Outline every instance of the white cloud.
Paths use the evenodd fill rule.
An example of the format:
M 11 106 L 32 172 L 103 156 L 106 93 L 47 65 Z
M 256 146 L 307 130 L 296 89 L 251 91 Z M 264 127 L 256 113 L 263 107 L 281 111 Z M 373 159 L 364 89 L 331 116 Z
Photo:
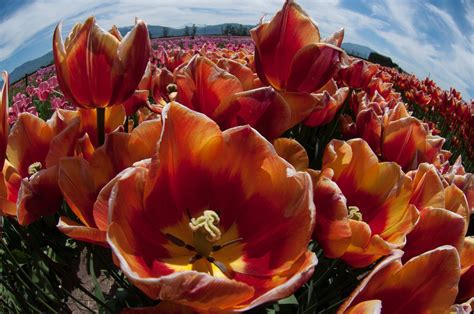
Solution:
M 465 98 L 474 97 L 469 92 L 473 77 L 474 69 L 473 38 L 472 32 L 463 32 L 450 14 L 434 5 L 427 3 L 423 5 L 406 1 L 398 1 L 386 0 L 382 9 L 380 4 L 372 7 L 373 14 L 390 22 L 390 27 L 374 28 L 374 32 L 388 44 L 380 47 L 372 47 L 389 56 L 403 68 L 407 71 L 414 73 L 422 79 L 426 76 L 433 78 L 442 88 L 447 89 L 454 87 L 460 91 Z M 444 37 L 440 35 L 441 31 L 448 34 L 449 40 L 442 41 Z M 431 19 L 424 19 L 425 14 L 430 14 Z M 430 37 L 423 30 L 433 32 Z M 436 20 L 436 24 L 426 24 L 431 21 Z
M 95 1 L 55 1 L 37 0 L 21 8 L 4 20 L 0 22 L 0 61 L 8 57 L 19 48 L 28 43 L 28 40 L 32 39 L 36 34 L 47 27 L 57 24 L 60 19 L 66 19 L 76 16 L 85 9 L 93 9 L 97 5 Z
M 474 68 L 473 42 L 474 14 L 474 3 L 469 0 L 463 2 L 467 21 L 472 26 L 470 32 L 460 29 L 454 18 L 445 11 L 431 4 L 404 0 L 369 1 L 365 3 L 371 10 L 370 15 L 365 15 L 345 7 L 338 0 L 298 0 L 300 4 L 319 25 L 323 35 L 328 35 L 344 26 L 346 36 L 344 40 L 368 46 L 389 56 L 406 70 L 415 73 L 421 78 L 430 74 L 443 88 L 456 87 L 466 96 L 473 78 Z M 138 17 L 150 24 L 178 27 L 191 23 L 202 25 L 209 25 L 230 22 L 249 24 L 256 24 L 262 15 L 267 14 L 269 20 L 281 7 L 284 0 L 205 0 L 197 2 L 193 0 L 163 0 L 159 1 L 141 0 L 96 1 L 88 0 L 34 0 L 29 4 L 25 5 L 0 23 L 0 62 L 10 57 L 21 48 L 28 47 L 29 42 L 41 33 L 47 33 L 50 40 L 53 28 L 60 20 L 64 20 L 64 37 L 73 23 L 83 20 L 93 13 L 102 27 L 109 28 L 114 24 L 121 26 L 133 24 L 134 18 Z M 432 39 L 440 36 L 427 36 L 435 32 L 437 27 L 451 35 L 449 43 Z M 375 32 L 379 37 L 368 36 L 368 30 Z

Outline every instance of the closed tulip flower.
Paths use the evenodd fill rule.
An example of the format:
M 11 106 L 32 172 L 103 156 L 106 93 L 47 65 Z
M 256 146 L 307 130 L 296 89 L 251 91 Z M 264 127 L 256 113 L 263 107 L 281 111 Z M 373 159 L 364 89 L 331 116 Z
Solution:
M 60 24 L 56 28 L 53 39 L 53 47 L 55 66 L 60 87 L 64 94 L 76 105 L 83 108 L 101 108 L 123 103 L 127 99 L 132 96 L 141 79 L 146 68 L 150 52 L 150 44 L 147 27 L 144 21 L 138 20 L 130 32 L 122 40 L 115 28 L 110 32 L 105 31 L 97 25 L 94 17 L 89 17 L 83 24 L 79 23 L 75 25 L 67 39 L 63 42 L 61 35 Z

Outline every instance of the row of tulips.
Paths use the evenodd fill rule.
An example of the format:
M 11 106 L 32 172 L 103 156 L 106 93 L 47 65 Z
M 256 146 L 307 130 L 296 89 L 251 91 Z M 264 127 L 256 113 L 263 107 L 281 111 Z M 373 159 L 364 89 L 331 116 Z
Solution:
M 396 73 L 392 73 L 394 83 L 399 90 L 403 93 L 408 102 L 412 104 L 413 110 L 419 110 L 422 117 L 427 121 L 434 123 L 438 126 L 440 133 L 447 136 L 451 146 L 458 151 L 466 155 L 470 160 L 474 159 L 474 104 L 473 100 L 469 103 L 463 100 L 460 93 L 453 88 L 448 91 L 443 90 L 428 78 L 421 81 L 412 75 Z
M 448 151 L 442 149 L 444 138 L 433 135 L 431 127 L 412 116 L 393 86 L 393 73 L 364 61 L 349 58 L 340 47 L 345 33 L 341 29 L 328 38 L 321 39 L 317 25 L 294 1 L 288 0 L 270 21 L 260 23 L 251 33 L 255 49 L 245 41 L 220 45 L 185 43 L 178 49 L 172 39 L 151 45 L 146 24 L 140 19 L 124 38 L 115 26 L 108 33 L 100 28 L 93 17 L 75 26 L 64 42 L 58 25 L 53 40 L 56 73 L 61 92 L 78 110 L 57 109 L 47 122 L 29 113 L 21 113 L 10 130 L 8 122 L 8 76 L 2 91 L 0 149 L 3 166 L 0 194 L 0 213 L 24 226 L 50 215 L 58 216 L 57 229 L 70 238 L 111 249 L 113 262 L 149 299 L 162 301 L 153 308 L 125 310 L 164 313 L 246 311 L 289 296 L 329 283 L 336 277 L 329 265 L 320 279 L 321 261 L 335 259 L 344 263 L 346 272 L 363 269 L 358 286 L 335 303 L 340 313 L 380 313 L 469 312 L 474 300 L 474 239 L 467 234 L 474 201 L 473 175 L 465 172 L 460 160 L 450 165 Z M 342 127 L 341 136 L 350 140 L 330 139 L 339 133 L 321 134 L 327 125 Z M 315 142 L 319 148 L 312 145 L 315 135 L 328 140 Z M 73 214 L 64 210 L 64 201 Z
M 59 90 L 58 80 L 55 74 L 55 67 L 53 65 L 41 69 L 32 75 L 21 80 L 11 86 L 11 89 L 14 94 L 11 105 L 8 109 L 8 121 L 11 127 L 18 119 L 19 115 L 23 112 L 28 112 L 34 115 L 44 118 L 49 118 L 54 110 L 59 109 L 73 109 L 74 107 L 67 101 Z

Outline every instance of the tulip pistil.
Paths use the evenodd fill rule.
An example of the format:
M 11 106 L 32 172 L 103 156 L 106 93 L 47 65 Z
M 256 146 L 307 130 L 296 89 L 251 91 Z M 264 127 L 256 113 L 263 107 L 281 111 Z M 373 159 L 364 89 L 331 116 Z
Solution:
M 36 173 L 42 169 L 42 165 L 41 162 L 33 162 L 28 168 L 28 173 L 30 176 Z
M 197 218 L 191 218 L 189 225 L 193 232 L 200 232 L 204 234 L 206 240 L 210 242 L 214 242 L 218 241 L 221 237 L 221 230 L 216 226 L 220 223 L 220 219 L 217 213 L 211 210 L 205 210 L 202 215 Z
M 363 219 L 362 214 L 359 209 L 358 207 L 354 206 L 350 206 L 348 207 L 349 211 L 348 218 L 353 220 L 362 221 Z

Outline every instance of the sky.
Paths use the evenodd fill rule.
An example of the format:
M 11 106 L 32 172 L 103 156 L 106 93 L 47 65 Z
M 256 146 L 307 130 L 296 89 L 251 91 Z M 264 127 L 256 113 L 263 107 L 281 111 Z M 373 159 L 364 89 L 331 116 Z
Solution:
M 324 37 L 344 26 L 345 31 L 345 41 L 363 45 L 390 57 L 406 71 L 415 74 L 420 78 L 428 76 L 443 88 L 456 87 L 466 100 L 474 97 L 474 0 L 310 0 L 300 0 L 299 3 L 318 25 Z M 51 50 L 52 36 L 55 26 L 63 20 L 63 39 L 67 36 L 74 23 L 84 21 L 89 15 L 95 15 L 99 25 L 108 30 L 115 23 L 118 27 L 132 25 L 136 16 L 151 24 L 173 27 L 182 27 L 189 24 L 208 25 L 227 23 L 256 24 L 264 14 L 269 19 L 283 6 L 283 0 L 205 0 L 201 1 L 183 0 L 108 0 L 104 1 L 80 0 L 0 0 L 0 70 L 11 71 L 25 62 L 43 55 Z

